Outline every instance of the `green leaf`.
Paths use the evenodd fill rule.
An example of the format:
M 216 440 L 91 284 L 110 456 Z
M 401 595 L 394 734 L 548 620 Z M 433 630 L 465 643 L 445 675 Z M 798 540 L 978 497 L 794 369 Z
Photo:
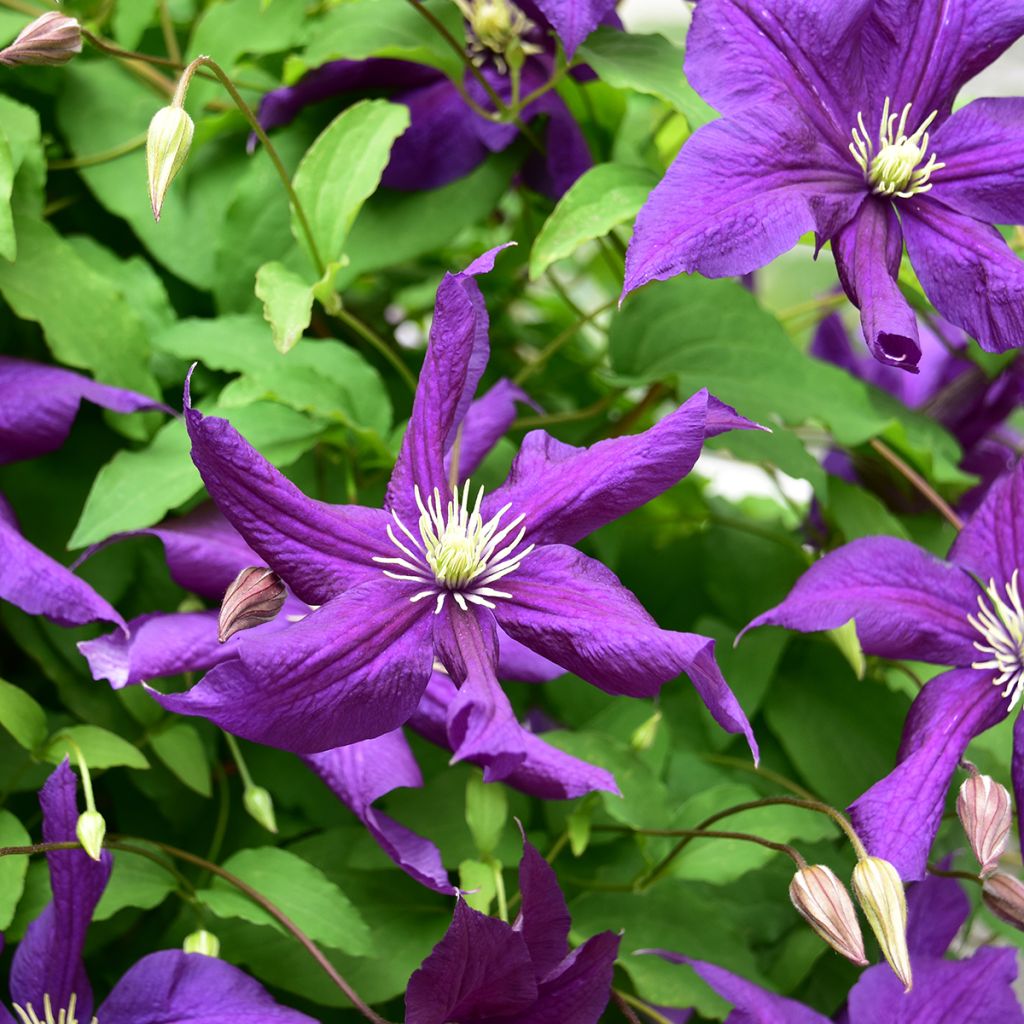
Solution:
M 11 198 L 13 194 L 15 171 L 12 152 L 1 122 L 0 125 L 0 258 L 12 261 L 16 258 L 17 248 L 11 204 Z
M 348 232 L 365 201 L 376 189 L 388 161 L 393 143 L 410 125 L 409 107 L 381 100 L 364 100 L 353 105 L 337 116 L 312 145 L 302 160 L 294 177 L 293 186 L 305 212 L 321 258 L 325 265 L 341 259 Z M 293 214 L 292 231 L 299 243 L 306 246 L 306 237 L 297 219 Z
M 910 539 L 903 525 L 890 513 L 881 500 L 864 489 L 836 478 L 830 481 L 828 512 L 842 531 L 847 541 L 874 535 L 888 535 Z
M 273 343 L 280 353 L 286 353 L 294 347 L 311 321 L 314 298 L 313 290 L 303 277 L 276 261 L 271 261 L 260 267 L 256 275 L 255 293 L 264 305 L 264 317 L 271 326 L 273 334 Z
M 108 884 L 93 914 L 93 919 L 97 921 L 106 920 L 124 908 L 152 909 L 158 906 L 176 887 L 173 875 L 150 860 L 137 854 L 116 849 L 113 853 L 113 870 Z M 154 848 L 154 852 L 159 856 L 159 851 Z
M 7 856 L 0 859 L 0 929 L 7 929 L 14 917 L 15 911 L 23 893 L 29 858 L 24 856 Z M 18 819 L 7 810 L 0 810 L 0 846 L 24 846 L 31 844 L 31 838 Z
M 140 41 L 144 32 L 155 16 L 159 0 L 131 0 L 131 2 L 121 2 L 116 4 L 113 14 L 112 25 L 114 37 L 123 48 L 135 49 Z
M 205 748 L 195 727 L 185 723 L 175 722 L 168 727 L 152 734 L 150 738 L 150 744 L 155 754 L 174 775 L 187 786 L 204 797 L 211 796 L 210 764 Z
M 297 17 L 293 4 L 284 3 L 268 7 L 259 0 L 223 0 L 206 7 L 205 11 L 196 23 L 187 52 L 191 54 L 208 54 L 229 71 L 242 54 L 266 54 L 283 52 L 300 41 L 304 29 L 304 16 Z
M 95 725 L 81 724 L 63 728 L 53 738 L 45 751 L 44 758 L 55 765 L 68 756 L 72 762 L 77 762 L 77 752 L 68 740 L 73 740 L 82 753 L 89 768 L 93 770 L 122 766 L 139 769 L 149 769 L 149 762 L 139 749 L 126 740 L 114 733 Z
M 490 913 L 490 908 L 497 895 L 495 876 L 495 870 L 492 865 L 479 860 L 468 859 L 459 863 L 459 887 L 467 904 L 474 909 L 485 914 Z
M 276 906 L 313 940 L 355 956 L 365 956 L 372 952 L 370 930 L 346 895 L 317 868 L 294 854 L 274 846 L 240 851 L 228 859 L 222 867 L 245 882 Z M 269 914 L 246 896 L 219 878 L 215 878 L 212 887 L 197 894 L 203 903 L 220 917 L 239 917 L 254 924 L 279 926 Z
M 469 779 L 466 789 L 466 820 L 480 854 L 484 857 L 491 856 L 497 847 L 508 818 L 508 803 L 504 788 L 497 784 L 489 784 L 484 782 L 482 775 L 475 773 Z
M 687 82 L 683 74 L 684 51 L 659 34 L 641 34 L 621 32 L 608 27 L 600 27 L 580 46 L 578 53 L 582 62 L 590 66 L 602 80 L 617 88 L 631 89 L 663 100 L 684 114 L 693 131 L 717 117 L 717 113 L 703 101 Z
M 46 174 L 39 115 L 35 110 L 8 97 L 0 95 L 0 134 L 4 139 L 9 151 L 12 180 L 12 189 L 8 196 L 13 211 L 25 215 L 41 215 L 43 203 L 43 188 Z M 5 205 L 0 190 L 0 209 Z
M 10 734 L 20 746 L 29 751 L 36 750 L 46 739 L 48 734 L 46 712 L 30 695 L 20 688 L 0 679 L 0 723 Z
M 569 256 L 584 242 L 603 237 L 616 226 L 633 220 L 657 181 L 657 176 L 647 168 L 612 163 L 596 165 L 578 179 L 560 200 L 540 231 L 531 250 L 529 270 L 531 279 L 537 279 L 552 263 Z

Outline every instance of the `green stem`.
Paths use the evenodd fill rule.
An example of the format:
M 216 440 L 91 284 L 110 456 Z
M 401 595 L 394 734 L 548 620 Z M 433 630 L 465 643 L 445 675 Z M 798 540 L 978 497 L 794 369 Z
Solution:
M 571 340 L 580 329 L 616 305 L 617 299 L 611 299 L 593 311 L 579 318 L 576 322 L 565 329 L 539 353 L 536 359 L 523 366 L 514 379 L 515 383 L 521 384 L 544 366 L 552 356 Z
M 929 874 L 940 877 L 952 878 L 971 882 L 980 886 L 984 884 L 983 880 L 976 874 L 964 871 L 952 870 L 943 869 L 937 865 L 929 863 L 926 868 Z
M 884 442 L 877 438 L 872 438 L 868 444 L 902 475 L 925 499 L 931 503 L 958 532 L 964 528 L 964 522 L 960 517 L 925 479 Z
M 817 800 L 816 795 L 799 784 L 777 772 L 761 767 L 741 758 L 710 753 L 700 755 L 703 760 L 712 763 L 730 767 L 749 772 L 789 790 L 799 797 L 808 800 Z
M 68 170 L 98 165 L 117 159 L 146 145 L 147 133 L 143 132 L 122 143 L 107 150 L 74 158 L 50 161 L 47 165 L 47 169 L 51 171 L 60 170 Z
M 618 990 L 612 989 L 612 999 L 618 1007 L 625 1018 L 630 1024 L 642 1024 L 639 1018 L 631 1007 L 628 1001 L 624 999 L 621 993 Z
M 332 315 L 375 349 L 394 368 L 413 394 L 416 392 L 417 382 L 415 377 L 409 369 L 381 336 L 357 316 L 343 307 L 339 307 Z
M 181 63 L 182 56 L 168 8 L 167 0 L 159 0 L 159 9 L 160 25 L 169 59 L 177 64 Z
M 239 771 L 245 789 L 252 788 L 254 784 L 238 743 L 236 738 L 230 732 L 222 731 L 232 756 Z
M 537 416 L 523 417 L 515 421 L 512 425 L 513 429 L 524 429 L 545 428 L 551 425 L 584 420 L 597 415 L 609 407 L 621 396 L 623 389 L 615 389 L 605 396 L 583 409 Z
M 622 1009 L 624 1004 L 637 1009 L 656 1024 L 671 1024 L 668 1018 L 663 1015 L 651 1006 L 635 996 L 618 989 L 613 989 L 613 997 L 617 997 L 618 1004 Z

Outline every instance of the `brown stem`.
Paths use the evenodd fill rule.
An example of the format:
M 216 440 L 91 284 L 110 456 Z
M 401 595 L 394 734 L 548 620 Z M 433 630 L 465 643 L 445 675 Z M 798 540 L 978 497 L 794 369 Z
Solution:
M 613 997 L 617 997 L 616 1002 L 619 1007 L 623 1009 L 623 1003 L 630 1007 L 635 1007 L 655 1024 L 671 1024 L 667 1017 L 639 998 L 621 990 L 613 988 Z
M 672 387 L 662 382 L 656 382 L 650 386 L 645 394 L 639 401 L 611 426 L 607 436 L 616 437 L 626 433 L 643 414 L 674 391 Z
M 943 869 L 937 865 L 929 863 L 926 868 L 929 874 L 940 877 L 959 879 L 971 882 L 980 886 L 983 885 L 983 880 L 976 874 L 964 871 L 952 870 Z
M 612 998 L 618 1008 L 629 1024 L 642 1024 L 639 1018 L 629 1004 L 618 990 L 612 989 Z
M 963 530 L 964 522 L 958 515 L 919 473 L 886 444 L 877 438 L 869 440 L 870 446 L 889 463 L 942 514 L 945 519 L 958 531 Z

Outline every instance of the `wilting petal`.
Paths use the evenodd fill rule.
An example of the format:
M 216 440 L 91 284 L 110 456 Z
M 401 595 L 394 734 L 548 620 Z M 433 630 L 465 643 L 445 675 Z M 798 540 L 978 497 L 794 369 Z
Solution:
M 537 998 L 537 987 L 527 946 L 522 936 L 506 923 L 473 910 L 459 898 L 451 925 L 442 939 L 410 979 L 405 998 L 406 1024 L 445 1024 L 449 1021 L 482 1021 L 514 1014 L 531 1006 Z
M 248 1024 L 317 1024 L 312 1018 L 277 1003 L 258 982 L 234 966 L 214 957 L 165 949 L 144 957 L 127 971 L 101 1006 L 98 1016 L 105 1024 Z
M 554 28 L 561 40 L 567 56 L 571 58 L 579 44 L 614 10 L 615 5 L 614 0 L 537 0 L 537 5 Z
M 757 749 L 749 723 L 714 661 L 714 641 L 700 635 L 661 630 L 636 599 L 605 566 L 573 549 L 560 545 L 547 545 L 533 552 L 516 572 L 500 584 L 512 595 L 512 600 L 498 599 L 494 614 L 502 628 L 514 637 L 608 693 L 652 697 L 668 681 L 686 672 L 718 724 L 728 732 L 744 734 L 756 759 Z
M 67 437 L 82 400 L 122 413 L 157 409 L 170 413 L 170 409 L 160 402 L 141 394 L 96 382 L 69 370 L 0 355 L 0 393 L 4 394 L 0 408 L 0 464 L 36 457 L 59 448 Z
M 108 881 L 112 864 L 109 852 L 104 851 L 98 863 L 81 850 L 63 850 L 46 853 L 53 899 L 29 928 L 15 952 L 10 975 L 11 1000 L 23 1006 L 31 1003 L 39 1014 L 43 1014 L 43 998 L 47 993 L 55 1009 L 67 1009 L 72 994 L 77 995 L 77 1017 L 87 1022 L 91 1017 L 92 993 L 82 960 L 82 951 L 92 914 Z M 43 816 L 43 838 L 45 842 L 74 841 L 78 814 L 76 777 L 66 758 L 49 777 L 39 795 Z
M 863 333 L 870 350 L 878 361 L 913 371 L 922 357 L 916 317 L 896 283 L 903 251 L 902 232 L 891 202 L 873 197 L 865 202 L 855 218 L 840 231 L 834 240 L 833 248 L 840 277 L 847 295 L 860 310 Z
M 61 626 L 76 626 L 97 621 L 111 622 L 123 627 L 124 621 L 118 612 L 87 583 L 58 562 L 28 542 L 19 532 L 12 510 L 0 494 L 0 599 L 8 601 L 31 615 L 42 615 Z
M 955 879 L 928 875 L 923 880 L 908 887 L 907 892 L 908 918 L 907 941 L 912 960 L 920 956 L 933 957 L 943 957 L 970 913 L 971 905 L 960 884 Z
M 1007 703 L 991 683 L 992 674 L 971 669 L 958 669 L 942 674 L 927 683 L 914 702 L 907 717 L 897 767 L 858 798 L 850 807 L 853 824 L 871 854 L 891 861 L 906 882 L 923 877 L 929 853 L 941 820 L 951 778 L 970 740 L 1005 717 Z
M 904 202 L 902 220 L 908 253 L 928 297 L 943 316 L 968 331 L 986 351 L 998 352 L 1024 345 L 1024 263 L 1010 248 L 995 228 L 954 211 L 926 195 Z
M 539 430 L 526 435 L 505 484 L 486 498 L 482 511 L 485 519 L 510 502 L 509 516 L 523 515 L 527 542 L 573 544 L 597 529 L 643 505 L 680 481 L 693 467 L 706 439 L 734 429 L 748 429 L 756 426 L 703 389 L 655 425 L 642 433 L 603 440 L 585 449 L 568 445 Z
M 381 735 L 400 726 L 414 713 L 430 675 L 432 657 L 430 609 L 409 601 L 409 592 L 393 580 L 379 580 L 351 589 L 285 630 L 237 638 L 237 658 L 219 664 L 188 692 L 154 696 L 166 709 L 187 715 L 206 717 L 228 731 L 248 739 L 300 753 L 313 753 Z
M 892 537 L 871 537 L 855 540 L 826 555 L 805 572 L 782 603 L 754 619 L 745 629 L 772 624 L 809 633 L 837 628 L 854 618 L 861 646 L 867 653 L 894 658 L 907 658 L 960 667 L 978 659 L 973 643 L 980 637 L 966 619 L 977 608 L 978 586 L 959 566 L 940 560 L 910 542 Z
M 597 1024 L 611 996 L 614 966 L 621 937 L 611 932 L 603 932 L 593 937 L 572 951 L 569 955 L 539 986 L 536 1004 L 528 1010 L 513 1017 L 507 1024 Z
M 371 807 L 377 799 L 398 787 L 422 787 L 422 777 L 415 759 L 400 729 L 378 737 L 304 757 L 305 761 L 341 801 L 361 820 L 380 847 L 400 868 L 421 884 L 441 892 L 453 892 L 436 845 Z
M 541 407 L 515 383 L 503 378 L 469 406 L 462 424 L 462 432 L 457 444 L 457 453 L 454 447 L 445 457 L 445 472 L 449 474 L 452 455 L 458 455 L 458 480 L 463 481 L 472 475 L 499 441 L 503 438 L 515 420 L 517 404 L 524 404 L 540 413 Z
M 1021 519 L 1024 497 L 1024 464 L 1019 462 L 1013 470 L 992 484 L 983 501 L 960 532 L 950 552 L 950 559 L 976 575 L 986 584 L 993 579 L 1002 596 L 1002 586 L 1011 581 L 1015 572 L 1024 567 L 1024 523 Z
M 867 194 L 861 173 L 848 154 L 841 155 L 824 141 L 818 129 L 785 102 L 762 104 L 704 126 L 684 146 L 639 213 L 627 256 L 624 294 L 648 282 L 696 271 L 709 278 L 744 274 L 762 267 L 795 245 L 802 235 L 812 230 L 827 239 L 854 216 Z
M 301 600 L 309 604 L 323 604 L 345 589 L 380 577 L 381 567 L 372 561 L 375 556 L 394 553 L 386 533 L 388 518 L 382 511 L 358 506 L 331 506 L 308 498 L 265 459 L 225 419 L 206 417 L 191 407 L 186 384 L 185 415 L 192 446 L 191 455 L 218 507 L 263 561 L 278 572 Z

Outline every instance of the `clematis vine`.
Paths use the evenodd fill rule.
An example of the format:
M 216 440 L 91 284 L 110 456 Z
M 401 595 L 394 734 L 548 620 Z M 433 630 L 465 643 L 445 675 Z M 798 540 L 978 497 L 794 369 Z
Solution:
M 225 420 L 205 417 L 185 399 L 193 458 L 216 504 L 253 550 L 313 612 L 287 629 L 251 636 L 188 692 L 156 696 L 168 710 L 205 717 L 239 736 L 302 753 L 313 753 L 384 735 L 416 715 L 437 661 L 458 689 L 448 710 L 447 732 L 460 759 L 487 755 L 491 779 L 510 775 L 527 757 L 521 731 L 498 681 L 500 635 L 505 634 L 542 657 L 615 695 L 648 696 L 685 671 L 723 729 L 745 735 L 756 752 L 750 725 L 714 661 L 714 641 L 695 634 L 662 630 L 609 570 L 570 545 L 674 485 L 692 468 L 706 437 L 753 425 L 702 390 L 647 432 L 574 449 L 537 430 L 526 437 L 505 484 L 486 496 L 467 482 L 453 489 L 459 432 L 488 359 L 488 316 L 475 276 L 492 269 L 495 249 L 458 274 L 448 274 L 439 288 L 428 350 L 404 441 L 389 484 L 385 509 L 326 505 L 307 498 L 253 449 Z
M 5 397 L 0 405 L 0 465 L 35 458 L 58 449 L 66 439 L 83 400 L 120 413 L 157 409 L 170 412 L 166 406 L 144 395 L 96 382 L 69 370 L 0 355 L 0 389 Z M 76 626 L 99 621 L 125 625 L 119 613 L 83 579 L 27 541 L 21 534 L 13 509 L 0 493 L 0 597 L 32 615 L 41 615 L 62 626 Z
M 908 940 L 916 985 L 908 994 L 888 965 L 882 963 L 865 970 L 849 993 L 845 1009 L 832 1019 L 845 1024 L 942 1024 L 954 1020 L 959 1024 L 1021 1024 L 1024 1015 L 1012 987 L 1018 973 L 1013 949 L 982 948 L 964 960 L 947 959 L 945 953 L 970 914 L 970 903 L 954 880 L 932 876 L 912 887 L 908 896 Z M 752 1024 L 831 1024 L 830 1018 L 799 1002 L 778 995 L 713 964 L 661 950 L 654 951 L 668 961 L 687 964 L 718 994 L 735 1006 L 731 1020 Z
M 97 863 L 82 850 L 60 850 L 47 853 L 53 899 L 30 926 L 14 953 L 10 977 L 10 994 L 18 1024 L 75 1024 L 79 1021 L 107 1024 L 157 1024 L 171 1020 L 185 1024 L 217 1024 L 236 1019 L 269 1024 L 316 1024 L 310 1017 L 277 1004 L 259 983 L 235 967 L 211 956 L 168 949 L 144 956 L 121 977 L 94 1015 L 92 990 L 81 956 L 92 914 L 108 882 L 112 864 L 109 852 L 104 851 Z M 43 813 L 43 835 L 46 842 L 74 841 L 77 817 L 76 778 L 66 760 L 56 768 L 39 794 Z M 0 1004 L 0 1023 L 16 1024 L 15 1018 Z
M 1024 464 L 994 483 L 943 561 L 911 542 L 889 536 L 858 539 L 824 556 L 803 575 L 782 603 L 756 618 L 746 629 L 771 624 L 807 632 L 837 628 L 853 619 L 864 652 L 888 658 L 905 658 L 952 667 L 926 683 L 909 711 L 895 769 L 856 800 L 850 810 L 855 827 L 871 853 L 893 862 L 905 880 L 921 878 L 940 821 L 950 780 L 971 738 L 1000 722 L 1016 708 L 1024 691 L 1024 612 L 1019 581 L 1024 562 L 1024 539 L 1019 512 L 1024 495 Z M 1024 723 L 1016 718 L 1012 772 L 1018 808 L 1024 798 Z
M 1024 345 L 1024 266 L 992 224 L 1024 222 L 1024 99 L 980 99 L 952 114 L 958 90 L 1024 33 L 1024 9 L 1014 0 L 993 0 L 981 16 L 972 0 L 858 0 L 840 5 L 827 0 L 700 0 L 687 45 L 686 71 L 691 84 L 725 116 L 699 130 L 687 143 L 639 215 L 628 256 L 625 291 L 687 271 L 714 277 L 749 273 L 793 246 L 805 232 L 815 231 L 819 247 L 830 240 L 843 288 L 859 310 L 868 348 L 879 361 L 914 371 L 922 355 L 917 322 L 897 283 L 904 243 L 926 294 L 943 317 L 967 331 L 989 352 Z

